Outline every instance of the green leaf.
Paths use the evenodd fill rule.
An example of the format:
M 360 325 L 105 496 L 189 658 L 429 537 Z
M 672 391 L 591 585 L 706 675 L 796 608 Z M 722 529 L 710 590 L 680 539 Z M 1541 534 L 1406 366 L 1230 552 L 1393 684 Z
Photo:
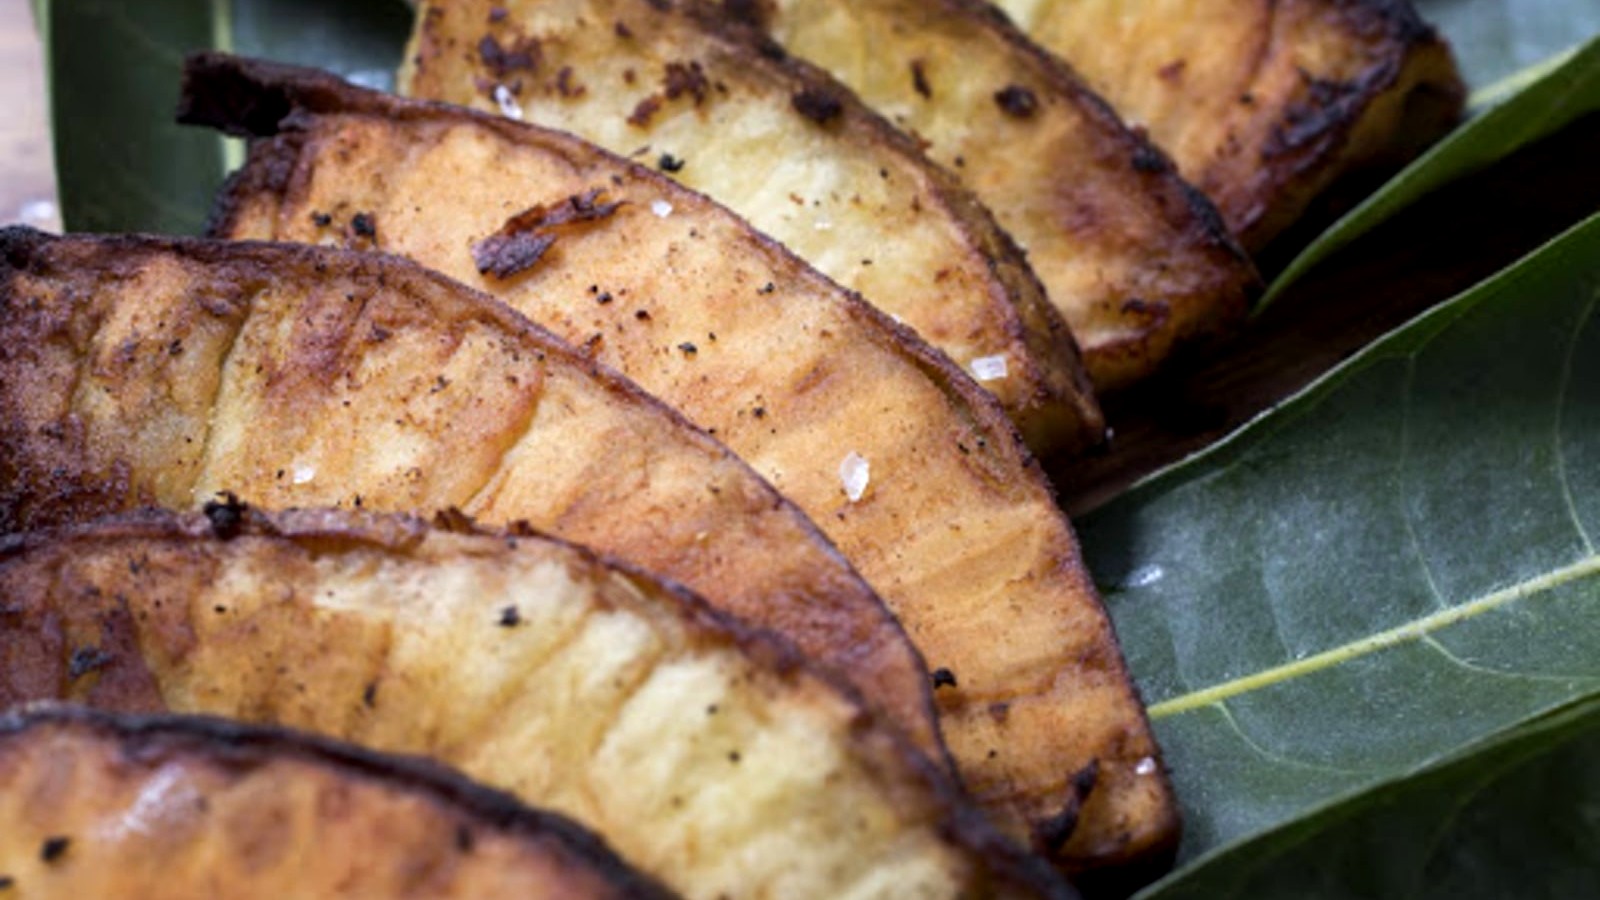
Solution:
M 408 8 L 398 0 L 322 0 L 210 0 L 37 0 L 48 52 L 54 144 L 63 217 L 68 230 L 196 233 L 202 229 L 215 191 L 239 155 L 237 148 L 207 130 L 178 127 L 173 121 L 183 57 L 195 49 L 218 48 L 293 62 L 311 62 L 372 84 L 388 77 L 400 59 L 410 20 Z
M 1218 855 L 1146 893 L 1142 900 L 1247 898 L 1262 900 L 1347 896 L 1498 900 L 1509 897 L 1591 897 L 1600 867 L 1600 818 L 1594 806 L 1600 786 L 1600 704 L 1587 701 L 1480 745 L 1418 775 L 1323 808 L 1317 816 Z
M 1554 133 L 1586 114 L 1600 111 L 1600 36 L 1570 55 L 1557 60 L 1553 68 L 1540 67 L 1538 76 L 1505 100 L 1459 128 L 1412 163 L 1326 231 L 1296 257 L 1274 281 L 1258 305 L 1258 311 L 1266 307 L 1288 287 L 1328 257 L 1423 196 L 1455 180 L 1493 164 L 1518 150 Z
M 1570 48 L 1600 32 L 1600 5 L 1590 0 L 1414 0 L 1419 13 L 1447 36 L 1470 88 L 1477 92 Z
M 1372 345 L 1294 399 L 1196 457 L 1150 480 L 1079 523 L 1087 562 L 1099 581 L 1166 752 L 1186 818 L 1185 860 L 1297 820 L 1333 799 L 1391 781 L 1486 737 L 1600 689 L 1600 466 L 1600 216 L 1594 217 L 1511 268 Z

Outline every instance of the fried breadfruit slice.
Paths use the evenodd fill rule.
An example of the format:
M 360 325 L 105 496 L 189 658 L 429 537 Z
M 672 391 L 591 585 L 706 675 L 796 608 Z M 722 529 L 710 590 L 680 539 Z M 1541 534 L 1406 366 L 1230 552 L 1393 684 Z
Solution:
M 723 610 L 785 635 L 857 686 L 935 759 L 943 759 L 925 667 L 890 612 L 803 514 L 729 451 L 652 397 L 492 300 L 400 259 L 305 247 L 131 238 L 53 237 L 14 228 L 0 233 L 0 533 L 86 519 L 143 504 L 192 509 L 224 490 L 270 508 L 323 505 L 425 513 L 455 507 L 491 523 L 525 522 L 649 568 L 688 585 Z
M 398 898 L 668 898 L 675 896 L 633 870 L 592 834 L 559 816 L 531 809 L 512 798 L 421 760 L 381 755 L 311 735 L 202 717 L 117 715 L 78 708 L 46 706 L 0 718 L 0 873 L 22 897 L 245 898 L 321 897 Z
M 1312 200 L 1341 175 L 1366 167 L 1403 164 L 1448 129 L 1458 118 L 1466 94 L 1448 46 L 1417 14 L 1408 0 L 997 0 L 1038 43 L 1064 57 L 1128 122 L 1144 127 L 1190 181 L 1209 195 L 1249 250 L 1258 251 L 1301 216 Z
M 268 517 L 236 504 L 216 503 L 202 517 L 165 514 L 24 536 L 0 552 L 0 592 L 9 605 L 0 625 L 0 698 L 68 700 L 103 708 L 199 713 L 304 729 L 385 751 L 427 756 L 595 830 L 628 861 L 689 898 L 1070 896 L 1048 867 L 1001 839 L 922 756 L 784 643 L 718 615 L 687 592 L 560 542 L 528 534 L 483 532 L 462 521 L 431 529 L 413 519 L 313 510 Z
M 571 132 L 611 150 L 658 166 L 684 184 L 724 204 L 821 271 L 906 323 L 963 367 L 980 375 L 1037 451 L 1074 450 L 1101 443 L 1106 432 L 1071 335 L 1018 248 L 953 176 L 928 161 L 913 141 L 867 109 L 848 89 L 747 30 L 673 0 L 454 0 L 422 3 L 401 84 L 403 94 L 467 105 Z
M 763 28 L 790 52 L 822 66 L 893 123 L 928 142 L 928 155 L 954 171 L 1028 253 L 1030 263 L 1076 337 L 1096 390 L 1103 392 L 1126 386 L 1152 373 L 1176 348 L 1230 330 L 1241 321 L 1259 282 L 1254 269 L 1207 199 L 1180 179 L 1163 154 L 1131 130 L 1058 59 L 1035 45 L 984 0 L 710 0 L 731 16 Z
M 349 240 L 354 214 L 376 224 L 371 242 L 482 288 L 599 356 L 718 436 L 816 520 L 900 618 L 930 663 L 955 674 L 938 692 L 943 729 L 966 783 L 990 811 L 1024 839 L 1037 826 L 1040 846 L 1072 870 L 1143 865 L 1170 853 L 1178 828 L 1171 791 L 1153 761 L 1159 754 L 1069 526 L 997 404 L 940 355 L 699 195 L 564 134 L 452 107 L 413 103 L 352 87 L 328 75 L 224 57 L 206 57 L 190 64 L 184 118 L 264 136 L 219 206 L 218 226 L 228 236 L 308 241 Z M 543 247 L 537 261 L 510 277 L 481 272 L 485 244 L 509 233 Z M 1071 777 L 1095 765 L 1100 775 L 1083 816 L 1074 820 L 1081 785 Z M 516 223 L 575 215 L 580 206 L 595 212 L 580 225 L 520 227 Z M 674 210 L 665 220 L 651 212 L 663 204 Z

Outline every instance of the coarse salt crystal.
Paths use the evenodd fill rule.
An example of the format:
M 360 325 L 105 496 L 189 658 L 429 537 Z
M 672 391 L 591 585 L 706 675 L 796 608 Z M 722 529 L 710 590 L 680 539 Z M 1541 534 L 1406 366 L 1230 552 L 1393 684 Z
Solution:
M 865 458 L 852 451 L 842 461 L 839 468 L 839 474 L 846 496 L 852 503 L 860 500 L 864 494 L 870 481 L 870 464 Z
M 971 370 L 975 378 L 981 382 L 992 381 L 1005 378 L 1008 374 L 1007 357 L 1003 354 L 972 359 Z
M 651 210 L 657 217 L 664 218 L 668 217 L 673 213 L 674 208 L 671 203 L 660 199 L 651 202 Z
M 504 85 L 497 85 L 494 90 L 493 97 L 505 117 L 521 121 L 524 115 L 523 110 L 510 90 Z
M 820 219 L 814 222 L 814 229 L 817 231 L 831 231 L 833 227 L 831 220 L 825 219 Z
M 1157 769 L 1157 764 L 1153 757 L 1144 757 L 1136 764 L 1135 771 L 1139 776 L 1148 776 L 1154 774 Z
M 295 485 L 300 485 L 308 483 L 314 480 L 316 472 L 313 467 L 305 465 L 296 465 L 293 470 L 292 477 L 292 483 Z
M 1140 567 L 1130 574 L 1127 580 L 1128 586 L 1138 588 L 1150 586 L 1162 580 L 1165 574 L 1164 570 L 1161 566 L 1152 564 Z

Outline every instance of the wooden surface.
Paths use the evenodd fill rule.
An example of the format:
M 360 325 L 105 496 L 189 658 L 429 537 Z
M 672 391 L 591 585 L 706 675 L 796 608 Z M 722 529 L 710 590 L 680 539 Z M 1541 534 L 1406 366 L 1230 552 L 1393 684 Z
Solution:
M 0 0 L 0 195 L 0 223 L 10 224 L 19 222 L 51 230 L 60 230 L 50 146 L 42 54 L 27 0 Z

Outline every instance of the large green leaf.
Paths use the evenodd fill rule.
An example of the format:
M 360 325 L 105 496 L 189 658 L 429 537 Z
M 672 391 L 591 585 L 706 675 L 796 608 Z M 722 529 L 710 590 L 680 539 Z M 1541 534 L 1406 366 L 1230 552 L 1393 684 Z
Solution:
M 1204 453 L 1146 482 L 1080 523 L 1080 535 L 1167 753 L 1187 822 L 1184 860 L 1291 822 L 1333 799 L 1407 774 L 1476 741 L 1600 689 L 1600 518 L 1600 220 L 1596 216 L 1519 264 L 1376 343 L 1294 399 Z
M 1600 875 L 1600 765 L 1600 703 L 1585 702 L 1480 745 L 1414 777 L 1328 806 L 1318 815 L 1217 856 L 1147 893 L 1148 900 L 1223 900 L 1233 898 L 1300 900 L 1351 896 L 1459 900 L 1543 897 L 1592 898 Z
M 209 0 L 38 0 L 35 6 L 47 40 L 55 153 L 63 216 L 68 229 L 98 231 L 132 230 L 194 234 L 202 227 L 214 192 L 237 156 L 237 149 L 205 130 L 178 127 L 173 121 L 182 60 L 192 50 L 218 48 L 295 62 L 311 62 L 369 82 L 386 77 L 398 64 L 409 23 L 409 10 L 398 0 Z
M 1553 60 L 1554 65 L 1537 66 L 1537 75 L 1516 86 L 1510 95 L 1458 129 L 1405 168 L 1305 248 L 1274 281 L 1258 306 L 1259 311 L 1329 256 L 1427 194 L 1448 183 L 1482 169 L 1539 140 L 1557 132 L 1584 115 L 1600 112 L 1600 37 L 1596 37 L 1570 55 Z M 1600 23 L 1588 33 L 1600 32 Z

